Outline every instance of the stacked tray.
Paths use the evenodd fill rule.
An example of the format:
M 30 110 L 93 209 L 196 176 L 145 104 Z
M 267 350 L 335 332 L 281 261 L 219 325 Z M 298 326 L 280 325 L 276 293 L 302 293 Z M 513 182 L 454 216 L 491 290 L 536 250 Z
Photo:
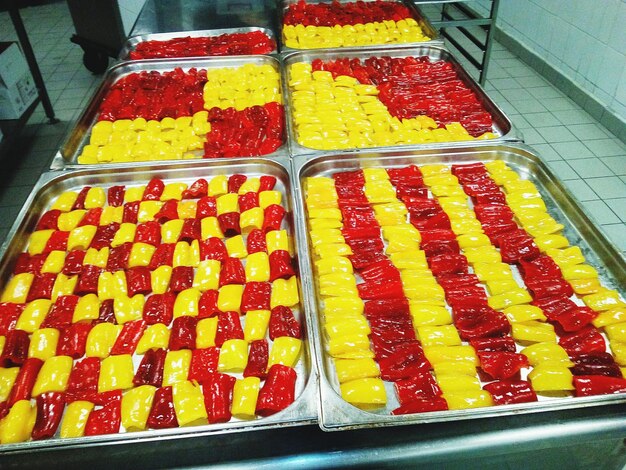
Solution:
M 38 227 L 40 216 L 48 211 L 60 196 L 69 192 L 79 193 L 86 187 L 94 188 L 99 187 L 103 188 L 106 195 L 108 188 L 123 186 L 122 198 L 130 197 L 128 191 L 137 186 L 143 187 L 150 181 L 157 178 L 165 184 L 165 191 L 170 183 L 186 183 L 188 189 L 192 189 L 192 183 L 200 179 L 206 179 L 209 183 L 216 178 L 222 178 L 220 185 L 225 185 L 226 180 L 224 177 L 228 178 L 229 190 L 238 190 L 230 185 L 241 186 L 247 183 L 258 187 L 249 189 L 259 191 L 258 184 L 258 177 L 265 176 L 265 185 L 269 181 L 276 181 L 273 189 L 267 191 L 272 192 L 274 198 L 278 195 L 280 203 L 286 212 L 280 227 L 289 238 L 282 241 L 280 245 L 286 247 L 293 254 L 300 251 L 299 239 L 296 232 L 292 202 L 292 189 L 289 169 L 280 162 L 269 159 L 263 160 L 250 160 L 245 163 L 231 161 L 227 163 L 217 162 L 209 162 L 202 165 L 195 164 L 185 165 L 157 165 L 138 168 L 105 168 L 91 169 L 63 172 L 51 172 L 42 176 L 27 201 L 2 248 L 2 261 L 0 265 L 0 275 L 4 287 L 8 285 L 15 269 L 24 273 L 24 260 L 30 257 L 19 254 L 30 251 L 34 254 L 37 250 L 33 244 L 29 244 L 29 237 Z M 235 416 L 227 422 L 218 422 L 211 424 L 194 422 L 192 426 L 178 427 L 167 429 L 152 429 L 135 432 L 109 431 L 109 435 L 93 435 L 80 437 L 60 438 L 59 434 L 63 425 L 59 427 L 51 438 L 29 442 L 15 443 L 3 448 L 7 450 L 17 450 L 25 448 L 43 447 L 65 445 L 75 445 L 92 444 L 104 441 L 108 442 L 144 439 L 148 440 L 167 436 L 171 437 L 182 436 L 200 436 L 218 433 L 258 429 L 265 429 L 310 423 L 314 422 L 316 417 L 316 399 L 317 381 L 315 367 L 312 360 L 308 338 L 308 326 L 306 322 L 302 303 L 297 300 L 291 307 L 293 318 L 290 323 L 293 329 L 295 320 L 298 326 L 299 334 L 292 330 L 293 335 L 288 342 L 302 342 L 299 357 L 291 370 L 295 378 L 294 399 L 293 403 L 277 413 L 268 415 L 263 412 L 259 415 L 242 418 Z M 85 390 L 75 390 L 71 393 L 78 394 L 72 399 L 93 400 L 103 406 L 98 400 L 104 401 L 107 394 L 98 383 L 96 390 L 99 394 L 91 395 Z M 131 351 L 126 352 L 132 356 L 132 367 L 136 374 L 141 375 L 138 368 L 142 360 L 142 356 L 134 352 L 137 345 L 137 341 Z M 252 325 L 246 328 L 246 316 L 241 316 L 245 335 L 250 334 L 254 336 L 267 337 L 262 331 L 255 333 Z M 183 197 L 182 202 L 192 203 L 200 194 L 190 194 Z M 242 378 L 242 371 L 232 370 L 224 373 L 238 379 Z M 302 290 L 298 278 L 292 277 L 298 280 L 291 288 L 292 295 Z M 3 358 L 8 368 L 11 360 L 15 360 L 14 356 L 7 360 L 6 351 Z M 117 323 L 118 317 L 105 319 L 104 317 L 100 320 Z M 15 299 L 9 299 L 5 291 L 3 301 L 19 301 Z M 227 232 L 225 241 L 231 240 L 232 235 Z M 31 325 L 37 332 L 43 323 L 39 325 Z M 7 332 L 10 336 L 14 327 L 9 326 Z M 270 345 L 269 350 L 271 355 L 272 345 L 277 343 L 268 341 Z M 87 201 L 93 196 L 83 192 L 83 196 L 87 195 Z M 74 358 L 81 356 L 82 361 L 86 357 L 78 353 Z M 158 203 L 158 198 L 148 203 L 149 204 Z M 89 338 L 86 351 L 90 352 Z M 93 214 L 93 210 L 80 212 Z M 26 386 L 26 394 L 30 397 L 30 392 Z M 3 436 L 8 436 L 6 428 L 3 432 Z M 71 384 L 74 379 L 70 376 L 69 380 L 71 389 Z M 56 324 L 51 317 L 46 320 Z M 171 334 L 176 334 L 170 324 Z M 140 205 L 139 219 L 143 210 Z M 115 311 L 118 316 L 120 312 L 115 306 Z M 125 201 L 124 206 L 125 210 L 129 203 Z M 300 336 L 301 340 L 295 340 L 296 336 Z M 112 192 L 108 198 L 111 203 Z M 24 390 L 14 393 L 23 394 Z M 93 326 L 101 321 L 96 320 Z M 218 330 L 221 328 L 218 319 Z M 181 204 L 178 211 L 183 210 Z M 54 382 L 58 377 L 50 379 Z M 64 392 L 63 388 L 56 391 Z M 246 264 L 249 258 L 244 258 Z M 224 351 L 219 351 L 220 357 Z M 40 346 L 32 345 L 35 349 Z M 80 250 L 82 246 L 74 248 Z M 261 192 L 260 199 L 264 198 Z M 219 193 L 225 191 L 224 187 Z M 9 389 L 2 391 L 8 393 Z M 33 238 L 31 243 L 36 243 Z M 112 253 L 115 248 L 110 248 Z M 35 389 L 40 385 L 35 384 Z M 248 178 L 242 178 L 241 174 Z M 209 189 L 209 195 L 213 191 Z M 27 267 L 25 271 L 31 271 Z M 80 293 L 81 297 L 86 293 Z M 176 318 L 176 310 L 173 314 Z M 264 326 L 267 326 L 267 318 Z M 18 327 L 22 324 L 18 321 Z M 230 333 L 226 336 L 230 339 Z M 28 327 L 29 332 L 33 329 Z M 149 299 L 147 294 L 145 300 Z M 151 324 L 155 323 L 145 320 Z M 207 347 L 206 345 L 196 347 Z M 209 393 L 206 389 L 205 395 Z M 123 191 L 127 191 L 126 196 Z M 193 246 L 193 242 L 188 245 Z M 68 383 L 66 378 L 64 383 Z M 147 190 L 142 189 L 138 192 Z M 241 256 L 236 254 L 232 256 Z M 46 388 L 45 384 L 41 385 Z M 256 183 L 252 182 L 256 179 Z M 167 371 L 163 372 L 167 375 Z

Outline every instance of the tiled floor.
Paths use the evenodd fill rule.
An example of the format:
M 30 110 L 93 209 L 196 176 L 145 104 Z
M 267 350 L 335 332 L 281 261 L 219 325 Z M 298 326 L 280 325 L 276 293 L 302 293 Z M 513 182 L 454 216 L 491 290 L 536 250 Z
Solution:
M 599 224 L 610 239 L 626 254 L 626 146 L 571 100 L 511 53 L 496 42 L 493 51 L 486 89 L 490 95 L 512 119 L 514 123 L 522 132 L 527 143 L 531 145 L 588 211 L 591 217 Z M 86 70 L 82 63 L 82 49 L 68 40 L 74 31 L 71 19 L 65 1 L 52 4 L 22 9 L 22 14 L 60 123 L 49 125 L 41 107 L 33 115 L 12 155 L 2 163 L 6 167 L 0 176 L 2 182 L 0 192 L 0 240 L 4 240 L 15 218 L 41 172 L 47 169 L 66 132 L 86 105 L 100 79 Z M 15 40 L 14 32 L 7 13 L 0 14 L 0 41 Z

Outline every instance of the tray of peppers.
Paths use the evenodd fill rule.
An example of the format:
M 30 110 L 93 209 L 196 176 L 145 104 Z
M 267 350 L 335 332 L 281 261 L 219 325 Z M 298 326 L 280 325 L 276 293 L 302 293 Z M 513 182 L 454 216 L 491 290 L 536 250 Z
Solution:
M 519 141 L 520 137 L 509 119 L 445 49 L 434 46 L 419 46 L 343 51 L 317 51 L 293 53 L 283 59 L 283 80 L 285 84 L 290 148 L 292 156 L 325 152 L 334 150 L 393 149 L 409 146 L 434 147 L 465 145 L 469 142 L 489 142 Z
M 54 159 L 51 169 L 78 168 L 84 165 L 125 164 L 143 165 L 156 161 L 187 160 L 229 157 L 274 156 L 284 155 L 286 151 L 286 137 L 284 131 L 284 116 L 278 60 L 269 56 L 242 56 L 202 59 L 150 60 L 123 62 L 110 68 L 102 83 Z
M 512 145 L 354 156 L 338 154 L 312 159 L 296 158 L 294 171 L 301 188 L 297 196 L 305 215 L 300 227 L 308 236 L 309 265 L 303 264 L 303 275 L 315 278 L 304 290 L 310 305 L 320 376 L 320 426 L 326 430 L 433 422 L 626 402 L 626 306 L 623 281 L 626 277 L 626 260 L 593 224 L 529 147 Z
M 311 365 L 306 324 L 301 302 L 298 270 L 294 256 L 298 248 L 293 221 L 288 170 L 277 161 L 252 159 L 245 164 L 163 165 L 152 168 L 105 168 L 44 173 L 16 222 L 2 252 L 0 311 L 0 444 L 4 450 L 121 440 L 161 435 L 195 435 L 312 423 L 316 417 L 316 378 Z

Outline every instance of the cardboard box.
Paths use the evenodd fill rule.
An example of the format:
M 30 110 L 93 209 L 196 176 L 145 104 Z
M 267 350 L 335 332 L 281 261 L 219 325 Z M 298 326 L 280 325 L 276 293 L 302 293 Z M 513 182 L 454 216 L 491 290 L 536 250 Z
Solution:
M 18 119 L 24 112 L 35 100 L 37 96 L 37 90 L 26 61 L 17 43 L 0 43 L 0 119 Z

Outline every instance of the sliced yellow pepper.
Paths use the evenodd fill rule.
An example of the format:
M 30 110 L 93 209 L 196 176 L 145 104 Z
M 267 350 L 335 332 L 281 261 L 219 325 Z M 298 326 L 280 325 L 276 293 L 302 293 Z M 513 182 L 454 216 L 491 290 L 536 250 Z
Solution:
M 32 396 L 37 396 L 43 393 L 50 392 L 64 392 L 67 387 L 69 377 L 73 364 L 73 359 L 68 356 L 54 356 L 47 359 L 42 366 L 40 370 L 32 390 Z
M 136 431 L 145 430 L 147 426 L 147 420 L 151 410 L 156 388 L 150 385 L 143 385 L 130 389 L 124 395 L 121 402 L 121 420 L 122 424 L 127 431 Z
M 260 378 L 251 376 L 242 379 L 238 379 L 235 383 L 233 391 L 233 398 L 231 411 L 233 416 L 242 419 L 252 419 L 256 417 L 256 405 L 260 388 Z
M 98 382 L 98 392 L 101 393 L 113 390 L 125 390 L 133 387 L 133 380 L 134 374 L 132 356 L 128 354 L 121 355 L 109 356 L 101 361 L 100 372 Z

